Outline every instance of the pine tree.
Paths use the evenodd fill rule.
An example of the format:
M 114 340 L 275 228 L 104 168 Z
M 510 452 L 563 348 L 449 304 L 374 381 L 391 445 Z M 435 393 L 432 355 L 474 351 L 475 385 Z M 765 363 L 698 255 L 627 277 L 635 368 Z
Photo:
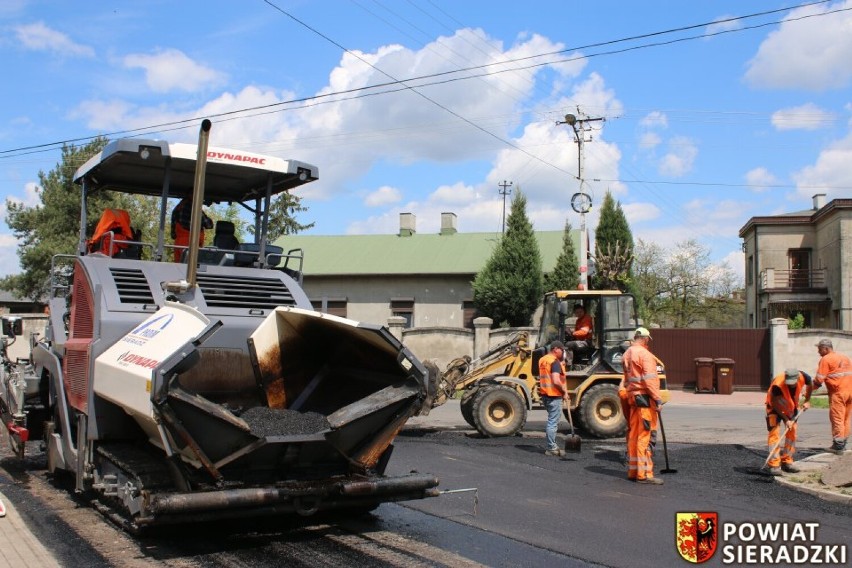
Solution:
M 572 228 L 570 222 L 566 222 L 563 238 L 563 247 L 557 259 L 553 272 L 546 274 L 544 278 L 544 290 L 547 291 L 577 289 L 580 283 L 579 270 L 579 264 L 572 237 Z
M 519 188 L 512 201 L 510 214 L 507 219 L 506 230 L 495 250 L 483 269 L 477 275 L 473 283 L 474 297 L 474 304 L 479 314 L 492 318 L 497 325 L 515 327 L 529 325 L 532 315 L 540 303 L 542 292 L 542 265 L 540 252 L 534 234 L 532 225 L 526 214 L 526 199 Z
M 595 237 L 595 265 L 594 288 L 599 289 L 618 289 L 622 291 L 628 291 L 631 285 L 634 242 L 632 234 L 620 204 L 612 196 L 609 190 L 605 196 Z
M 51 277 L 50 272 L 52 257 L 56 254 L 75 254 L 78 245 L 81 204 L 81 188 L 73 183 L 74 173 L 84 162 L 103 148 L 107 141 L 103 138 L 97 138 L 83 146 L 63 145 L 61 162 L 49 173 L 39 172 L 40 187 L 39 191 L 40 203 L 33 207 L 8 199 L 6 221 L 19 243 L 17 252 L 23 273 L 16 275 L 7 276 L 0 281 L 0 287 L 35 301 L 42 299 L 49 293 Z M 96 192 L 88 198 L 87 215 L 89 234 L 96 225 L 104 208 L 120 206 L 108 192 Z

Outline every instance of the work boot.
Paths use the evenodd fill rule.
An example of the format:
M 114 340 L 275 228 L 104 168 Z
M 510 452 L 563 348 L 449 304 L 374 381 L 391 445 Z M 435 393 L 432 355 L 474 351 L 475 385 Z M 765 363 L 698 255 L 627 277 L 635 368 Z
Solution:
M 643 484 L 660 485 L 664 484 L 664 480 L 657 478 L 646 478 L 642 479 L 637 479 L 637 483 Z
M 828 450 L 838 455 L 843 454 L 846 448 L 846 440 L 840 441 L 835 440 L 832 444 L 831 448 Z
M 801 469 L 793 463 L 782 463 L 781 470 L 786 473 L 797 473 L 801 472 Z
M 556 448 L 558 449 L 549 449 L 545 451 L 545 455 L 552 456 L 564 456 L 565 452 L 563 450 Z
M 778 476 L 782 475 L 782 468 L 775 466 L 777 467 L 765 467 L 761 469 L 761 472 L 766 475 L 774 476 Z

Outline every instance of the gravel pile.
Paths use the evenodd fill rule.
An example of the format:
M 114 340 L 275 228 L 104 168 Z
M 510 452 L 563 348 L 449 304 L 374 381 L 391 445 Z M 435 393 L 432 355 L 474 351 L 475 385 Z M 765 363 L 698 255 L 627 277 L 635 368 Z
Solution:
M 259 437 L 274 436 L 300 435 L 311 434 L 321 432 L 330 428 L 330 424 L 324 415 L 314 412 L 302 412 L 286 409 L 276 409 L 265 407 L 254 407 L 242 413 L 241 417 L 250 426 L 252 434 Z

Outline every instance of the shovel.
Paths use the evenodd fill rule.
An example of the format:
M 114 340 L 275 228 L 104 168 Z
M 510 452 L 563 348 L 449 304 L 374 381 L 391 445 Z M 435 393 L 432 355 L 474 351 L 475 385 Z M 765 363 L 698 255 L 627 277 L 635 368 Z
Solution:
M 778 442 L 771 448 L 767 457 L 760 469 L 761 470 L 757 470 L 763 475 L 766 470 L 767 464 L 773 455 L 778 449 L 785 439 L 786 433 L 788 428 L 785 426 L 784 430 L 780 433 Z M 804 413 L 805 409 L 802 409 L 792 420 L 792 424 L 795 424 L 800 416 Z
M 669 467 L 669 459 L 667 449 L 667 442 L 662 417 L 662 413 L 658 411 L 658 419 L 663 442 L 664 454 L 666 467 L 659 472 L 662 474 L 672 474 L 677 473 L 677 469 L 673 469 Z
M 566 413 L 568 418 L 571 432 L 565 441 L 565 451 L 568 452 L 579 453 L 581 450 L 581 445 L 582 441 L 579 436 L 575 434 L 572 415 L 570 407 Z

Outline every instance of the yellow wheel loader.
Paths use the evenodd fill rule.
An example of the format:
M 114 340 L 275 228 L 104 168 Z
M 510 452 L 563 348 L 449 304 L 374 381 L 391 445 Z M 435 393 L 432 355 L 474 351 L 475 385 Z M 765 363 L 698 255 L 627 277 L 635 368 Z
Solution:
M 627 425 L 617 390 L 623 374 L 622 357 L 638 325 L 634 297 L 616 290 L 549 291 L 544 295 L 542 316 L 537 340 L 533 348 L 528 332 L 519 332 L 475 360 L 465 356 L 451 361 L 442 375 L 433 407 L 439 406 L 454 396 L 460 396 L 461 411 L 465 421 L 485 437 L 513 436 L 525 426 L 528 410 L 543 407 L 538 390 L 538 362 L 553 341 L 570 342 L 574 321 L 570 316 L 575 305 L 582 305 L 593 321 L 593 337 L 589 348 L 575 353 L 566 377 L 570 398 L 563 412 L 571 412 L 586 432 L 600 438 L 623 436 Z M 658 371 L 664 400 L 668 400 L 664 367 L 658 359 Z

